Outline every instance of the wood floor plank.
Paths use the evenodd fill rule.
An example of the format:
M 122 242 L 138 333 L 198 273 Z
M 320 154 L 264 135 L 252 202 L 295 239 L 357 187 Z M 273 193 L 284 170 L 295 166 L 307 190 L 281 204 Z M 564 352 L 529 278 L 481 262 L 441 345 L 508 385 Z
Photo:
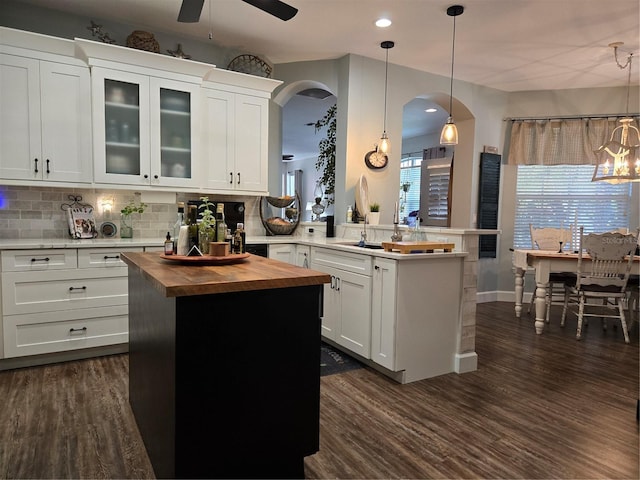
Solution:
M 639 479 L 639 442 L 636 403 L 640 394 L 638 324 L 631 331 L 631 345 L 624 344 L 620 327 L 603 332 L 598 322 L 592 320 L 580 341 L 575 341 L 575 321 L 570 319 L 565 328 L 559 328 L 559 310 L 552 307 L 552 320 L 542 335 L 536 335 L 532 318 L 525 315 L 518 321 L 513 315 L 513 304 L 497 302 L 477 305 L 477 336 L 478 370 L 463 375 L 451 374 L 405 385 L 399 385 L 367 367 L 321 378 L 321 445 L 318 453 L 305 459 L 306 478 L 379 479 L 413 478 L 572 479 L 595 478 Z M 0 372 L 0 478 L 153 478 L 154 475 L 128 403 L 128 356 L 123 354 L 80 361 Z

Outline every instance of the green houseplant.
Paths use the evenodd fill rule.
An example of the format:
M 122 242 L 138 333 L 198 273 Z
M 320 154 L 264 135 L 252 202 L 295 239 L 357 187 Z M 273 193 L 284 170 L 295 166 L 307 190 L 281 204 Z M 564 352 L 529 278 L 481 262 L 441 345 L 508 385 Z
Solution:
M 337 121 L 336 119 L 337 104 L 334 104 L 327 112 L 324 117 L 316 122 L 314 126 L 316 133 L 324 127 L 327 126 L 326 137 L 319 142 L 319 153 L 315 165 L 317 171 L 322 172 L 318 181 L 325 186 L 324 193 L 327 199 L 327 206 L 334 202 L 335 180 L 336 133 Z
M 377 225 L 379 224 L 380 214 L 380 205 L 376 202 L 369 204 L 369 208 L 370 212 L 367 217 L 368 223 L 372 225 Z
M 121 209 L 121 215 L 120 238 L 133 238 L 133 231 L 132 220 L 131 216 L 136 213 L 142 214 L 147 206 L 145 203 L 140 203 L 136 205 L 134 201 L 131 201 Z
M 199 197 L 202 202 L 198 207 L 201 211 L 200 220 L 198 231 L 198 239 L 200 251 L 205 255 L 209 253 L 209 243 L 215 240 L 215 231 L 216 224 L 215 213 L 212 209 L 215 205 L 214 203 L 210 202 L 208 197 Z

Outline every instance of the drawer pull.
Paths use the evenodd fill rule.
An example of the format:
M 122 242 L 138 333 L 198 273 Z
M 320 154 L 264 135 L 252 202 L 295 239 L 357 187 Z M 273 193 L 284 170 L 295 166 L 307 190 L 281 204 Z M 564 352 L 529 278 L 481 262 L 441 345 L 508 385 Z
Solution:
M 113 259 L 119 259 L 120 257 L 119 255 L 111 256 L 105 255 L 104 258 L 104 260 Z
M 32 263 L 37 262 L 49 262 L 50 260 L 49 256 L 44 258 L 32 258 L 31 261 Z
M 78 332 L 83 332 L 83 333 L 87 331 L 87 327 L 83 327 L 81 328 L 70 328 L 69 332 L 72 334 Z
M 69 290 L 70 292 L 76 290 L 83 290 L 83 291 L 87 289 L 86 285 L 81 287 L 69 287 Z

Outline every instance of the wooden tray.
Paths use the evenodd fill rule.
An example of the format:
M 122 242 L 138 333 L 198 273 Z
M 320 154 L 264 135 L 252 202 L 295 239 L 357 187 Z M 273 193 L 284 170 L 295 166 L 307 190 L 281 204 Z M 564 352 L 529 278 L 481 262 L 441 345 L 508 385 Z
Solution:
M 426 252 L 431 253 L 437 249 L 441 249 L 447 252 L 452 252 L 455 246 L 455 243 L 432 242 L 428 241 L 414 242 L 382 242 L 382 246 L 386 252 L 398 251 L 403 254 Z
M 167 255 L 161 254 L 160 257 L 166 260 L 192 265 L 222 265 L 233 264 L 241 262 L 250 256 L 249 252 L 240 254 L 232 254 L 224 256 L 209 256 L 211 255 L 197 256 Z

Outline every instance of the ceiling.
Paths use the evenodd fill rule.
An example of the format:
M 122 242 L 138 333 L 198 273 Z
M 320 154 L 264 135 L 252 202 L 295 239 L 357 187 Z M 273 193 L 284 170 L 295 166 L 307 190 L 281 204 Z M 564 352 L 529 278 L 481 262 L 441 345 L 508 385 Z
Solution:
M 449 77 L 451 73 L 451 45 L 453 21 L 446 13 L 447 7 L 454 4 L 455 0 L 284 0 L 300 10 L 292 20 L 284 22 L 240 0 L 205 0 L 200 23 L 189 24 L 176 22 L 182 0 L 21 0 L 27 3 L 97 19 L 117 21 L 141 29 L 204 40 L 212 33 L 213 41 L 220 45 L 258 55 L 274 64 L 300 61 L 338 58 L 349 53 L 384 60 L 384 52 L 380 47 L 380 41 L 393 40 L 396 46 L 389 54 L 388 62 Z M 637 56 L 640 51 L 640 2 L 636 0 L 469 0 L 460 2 L 465 8 L 465 13 L 456 18 L 455 78 L 509 92 L 533 90 L 619 86 L 626 85 L 627 75 L 616 66 L 610 42 L 625 42 L 619 51 L 623 60 L 630 52 Z M 394 23 L 386 29 L 377 28 L 373 22 L 384 15 Z M 640 61 L 634 61 L 631 82 L 638 85 Z M 314 122 L 322 116 L 323 112 L 309 119 Z

